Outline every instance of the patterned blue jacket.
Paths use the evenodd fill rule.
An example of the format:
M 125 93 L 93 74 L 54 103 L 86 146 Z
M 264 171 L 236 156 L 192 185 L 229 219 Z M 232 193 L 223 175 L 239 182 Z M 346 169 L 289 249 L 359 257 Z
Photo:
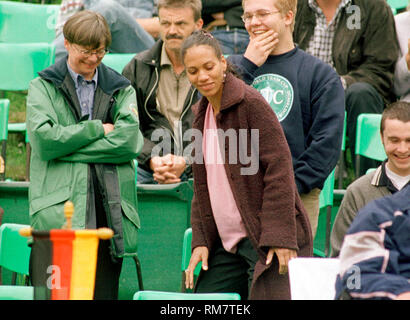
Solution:
M 399 294 L 410 291 L 410 183 L 400 191 L 390 196 L 375 200 L 360 210 L 346 234 L 340 254 L 340 273 L 337 278 L 336 285 L 336 299 L 342 299 L 348 297 L 355 299 L 393 299 Z

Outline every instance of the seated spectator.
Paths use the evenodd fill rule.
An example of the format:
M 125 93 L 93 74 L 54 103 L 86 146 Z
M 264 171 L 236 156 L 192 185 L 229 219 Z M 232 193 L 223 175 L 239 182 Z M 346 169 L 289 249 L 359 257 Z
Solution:
M 396 64 L 395 74 L 394 81 L 394 88 L 395 92 L 399 99 L 405 101 L 410 102 L 410 11 L 401 13 L 395 16 L 396 29 L 398 40 L 400 47 L 400 55 L 399 59 Z
M 254 78 L 253 85 L 257 87 L 276 112 L 287 139 L 292 156 L 294 173 L 298 192 L 308 213 L 312 229 L 313 236 L 315 236 L 317 227 L 319 211 L 319 196 L 325 181 L 335 167 L 340 155 L 343 129 L 345 99 L 343 88 L 338 75 L 330 66 L 319 59 L 300 50 L 294 43 L 292 34 L 297 3 L 297 0 L 245 0 L 243 17 L 247 31 L 250 35 L 250 43 L 244 55 L 232 55 L 228 59 L 238 66 L 242 74 L 251 74 Z
M 336 280 L 336 299 L 387 299 L 410 300 L 410 209 L 410 184 L 400 191 L 389 196 L 374 200 L 359 211 L 347 233 L 340 254 L 340 272 Z
M 138 1 L 124 0 L 63 0 L 61 4 L 56 26 L 56 39 L 53 41 L 56 46 L 56 59 L 60 58 L 67 54 L 64 44 L 64 37 L 62 33 L 62 29 L 67 19 L 75 13 L 82 10 L 86 9 L 97 12 L 104 16 L 109 26 L 112 37 L 112 42 L 108 51 L 115 53 L 136 53 L 148 49 L 154 44 L 154 40 L 150 34 L 137 22 L 136 17 L 138 17 L 137 13 L 143 13 L 144 18 L 147 14 L 147 10 L 143 8 L 150 8 L 149 1 L 142 0 Z M 153 10 L 153 3 L 151 7 Z
M 346 92 L 346 101 L 347 123 L 346 132 L 352 159 L 355 159 L 355 143 L 357 119 L 361 113 L 374 113 L 381 114 L 385 106 L 397 100 L 393 91 L 393 77 L 394 69 L 398 56 L 398 45 L 395 32 L 394 19 L 390 6 L 383 0 L 299 0 L 294 33 L 294 39 L 301 49 L 319 58 L 333 67 L 339 75 Z M 377 167 L 380 162 L 363 156 L 360 162 L 359 175 L 365 174 L 367 169 Z
M 245 28 L 241 17 L 243 13 L 242 4 L 242 0 L 225 0 L 223 1 L 219 0 L 203 0 L 202 3 L 203 8 L 202 12 L 202 16 L 204 20 L 205 29 L 210 32 L 219 41 L 222 50 L 224 54 L 243 54 L 245 51 L 249 42 L 249 36 Z
M 395 193 L 409 183 L 410 179 L 410 103 L 404 102 L 395 102 L 383 112 L 381 123 L 381 137 L 387 158 L 377 170 L 361 177 L 355 181 L 348 187 L 337 214 L 332 231 L 331 238 L 331 256 L 335 257 L 338 256 L 347 230 L 351 224 L 359 210 L 372 200 Z
M 183 151 L 190 143 L 190 139 L 184 139 L 185 133 L 191 129 L 193 116 L 191 107 L 198 99 L 198 92 L 189 82 L 180 54 L 181 44 L 193 32 L 202 28 L 203 22 L 201 15 L 202 4 L 200 0 L 158 0 L 158 10 L 161 37 L 152 48 L 138 54 L 124 67 L 123 74 L 129 80 L 136 91 L 141 131 L 144 136 L 144 145 L 142 151 L 137 158 L 138 162 L 137 175 L 138 183 L 162 183 L 166 184 L 179 182 L 192 177 L 191 167 L 184 156 Z M 158 149 L 161 144 L 162 148 Z

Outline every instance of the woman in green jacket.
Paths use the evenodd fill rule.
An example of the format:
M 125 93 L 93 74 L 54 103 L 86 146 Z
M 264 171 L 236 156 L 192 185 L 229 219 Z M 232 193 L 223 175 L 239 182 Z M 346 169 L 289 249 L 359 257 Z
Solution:
M 33 80 L 30 85 L 27 100 L 27 128 L 32 150 L 31 159 L 29 195 L 31 224 L 34 229 L 47 230 L 54 228 L 61 228 L 64 222 L 63 206 L 68 199 L 74 203 L 73 229 L 109 227 L 115 232 L 110 244 L 103 240 L 100 244 L 96 278 L 95 298 L 117 299 L 119 277 L 121 270 L 122 256 L 136 253 L 137 231 L 139 223 L 133 161 L 142 148 L 143 140 L 139 127 L 135 93 L 128 80 L 111 69 L 100 63 L 111 40 L 109 29 L 103 17 L 90 11 L 82 11 L 69 19 L 64 27 L 65 43 L 68 53 L 68 58 L 58 60 L 55 64 L 39 73 L 39 77 Z

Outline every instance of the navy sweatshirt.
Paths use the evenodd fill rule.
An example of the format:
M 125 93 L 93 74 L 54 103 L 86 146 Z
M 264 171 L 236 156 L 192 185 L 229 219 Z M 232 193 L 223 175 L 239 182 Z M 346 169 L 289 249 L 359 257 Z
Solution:
M 334 69 L 317 58 L 297 48 L 280 55 L 270 56 L 260 68 L 241 55 L 233 55 L 229 57 L 230 62 L 238 67 L 245 80 L 259 90 L 274 110 L 281 124 L 291 151 L 296 183 L 299 193 L 308 193 L 315 188 L 323 188 L 324 182 L 336 165 L 340 155 L 343 131 L 345 104 L 345 97 L 340 78 Z M 249 79 L 254 79 L 252 84 Z

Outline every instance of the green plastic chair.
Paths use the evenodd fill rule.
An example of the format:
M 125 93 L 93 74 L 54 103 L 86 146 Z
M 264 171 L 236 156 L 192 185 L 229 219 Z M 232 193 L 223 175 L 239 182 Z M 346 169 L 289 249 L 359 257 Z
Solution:
M 347 137 L 346 136 L 347 118 L 347 114 L 345 111 L 344 119 L 343 136 L 342 140 L 341 151 L 339 159 L 338 181 L 338 188 L 341 189 L 343 188 L 343 174 L 345 170 L 346 166 L 345 160 L 346 142 Z
M 387 156 L 386 155 L 382 143 L 380 133 L 381 114 L 360 114 L 357 120 L 356 145 L 355 151 L 356 159 L 356 177 L 359 177 L 360 161 L 360 155 L 365 156 L 369 158 L 381 161 L 385 160 Z
M 105 65 L 113 69 L 119 73 L 121 74 L 125 65 L 129 63 L 135 55 L 135 53 L 109 53 L 104 56 L 104 57 L 102 61 Z
M 8 133 L 8 127 L 9 107 L 10 101 L 7 99 L 0 99 L 0 135 L 1 151 L 0 155 L 4 162 L 5 164 L 6 160 L 6 152 Z M 4 171 L 0 171 L 0 181 L 3 181 L 5 176 L 5 168 Z
M 241 300 L 240 295 L 237 293 L 187 293 L 175 292 L 153 291 L 139 291 L 134 294 L 133 300 Z
M 400 12 L 405 10 L 408 4 L 408 0 L 387 0 L 387 2 L 391 8 L 394 14 L 396 14 Z
M 330 235 L 334 217 L 332 217 L 333 195 L 335 176 L 335 171 L 334 169 L 326 180 L 320 194 L 319 199 L 319 208 L 320 210 L 318 220 L 318 224 L 316 234 L 314 241 L 314 256 L 327 257 L 330 253 Z
M 181 269 L 182 273 L 181 290 L 181 292 L 186 292 L 187 290 L 185 287 L 185 271 L 188 267 L 191 256 L 191 252 L 192 232 L 192 228 L 188 228 L 185 232 L 183 241 L 182 260 Z M 202 264 L 200 261 L 196 267 L 194 271 L 194 278 L 197 278 L 199 274 L 201 269 Z
M 9 43 L 45 42 L 50 43 L 55 39 L 55 27 L 57 20 L 60 5 L 44 5 L 7 1 L 0 1 L 0 42 Z
M 29 82 L 36 77 L 38 72 L 46 68 L 54 63 L 55 55 L 55 47 L 53 44 L 43 43 L 27 43 L 23 44 L 9 43 L 0 43 L 0 71 L 0 90 L 9 91 L 20 91 L 27 90 L 29 86 Z
M 180 183 L 166 185 L 144 184 L 137 184 L 138 206 L 138 212 L 141 223 L 141 228 L 139 231 L 139 237 L 138 254 L 142 267 L 142 276 L 144 280 L 144 286 L 146 290 L 170 291 L 175 292 L 180 291 L 181 283 L 181 266 L 183 239 L 185 230 L 190 227 L 190 216 L 191 204 L 193 193 L 192 185 L 188 180 Z M 167 266 L 165 273 L 164 266 Z
M 33 300 L 34 298 L 34 288 L 31 286 L 0 286 L 0 300 Z
M 29 274 L 29 260 L 31 249 L 28 245 L 27 239 L 19 234 L 20 229 L 29 227 L 29 225 L 15 224 L 9 223 L 5 223 L 0 226 L 0 267 L 5 268 L 13 272 L 12 284 L 16 284 L 16 277 L 17 273 L 28 276 Z

